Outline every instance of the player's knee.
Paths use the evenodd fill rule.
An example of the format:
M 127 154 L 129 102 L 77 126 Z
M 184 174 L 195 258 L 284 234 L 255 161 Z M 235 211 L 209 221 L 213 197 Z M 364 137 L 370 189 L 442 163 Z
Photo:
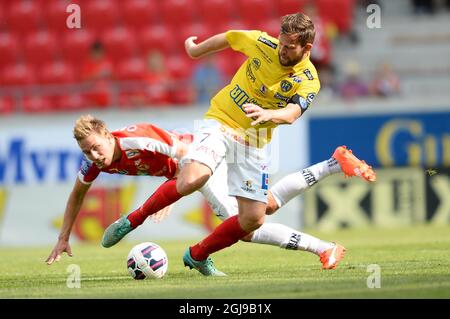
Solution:
M 184 196 L 192 193 L 200 188 L 206 183 L 209 178 L 209 175 L 199 175 L 201 176 L 193 175 L 188 175 L 186 176 L 178 177 L 176 186 L 179 193 Z
M 264 222 L 264 217 L 262 217 L 262 218 L 255 215 L 251 216 L 247 216 L 246 218 L 242 218 L 240 223 L 243 230 L 250 232 L 251 232 L 261 227 Z
M 279 207 L 272 194 L 269 191 L 268 202 L 268 203 L 266 207 L 266 215 L 271 215 L 277 211 Z
M 244 237 L 239 240 L 246 242 L 251 242 L 251 240 L 253 236 L 253 232 L 252 232 L 248 234 Z

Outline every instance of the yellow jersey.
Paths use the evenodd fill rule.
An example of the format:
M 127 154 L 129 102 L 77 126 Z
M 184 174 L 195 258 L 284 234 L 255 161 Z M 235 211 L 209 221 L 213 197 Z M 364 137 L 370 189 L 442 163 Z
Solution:
M 246 55 L 248 59 L 242 64 L 230 83 L 214 96 L 211 101 L 211 105 L 204 118 L 215 119 L 226 126 L 241 132 L 245 132 L 246 138 L 258 139 L 258 148 L 270 142 L 272 135 L 272 130 L 278 125 L 270 121 L 251 127 L 252 119 L 247 117 L 242 107 L 244 103 L 253 103 L 265 109 L 278 109 L 283 108 L 289 103 L 296 103 L 306 107 L 310 105 L 320 88 L 320 84 L 316 69 L 307 57 L 293 67 L 285 67 L 280 64 L 278 55 L 279 41 L 264 32 L 255 30 L 250 31 L 236 30 L 226 31 L 226 38 L 231 48 Z

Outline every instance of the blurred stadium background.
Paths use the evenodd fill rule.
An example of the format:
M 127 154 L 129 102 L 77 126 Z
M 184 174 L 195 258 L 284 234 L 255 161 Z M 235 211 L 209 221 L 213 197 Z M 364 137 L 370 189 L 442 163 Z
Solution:
M 167 129 L 190 131 L 206 110 L 209 97 L 226 82 L 244 60 L 242 56 L 230 50 L 202 60 L 189 60 L 183 50 L 184 38 L 196 34 L 200 40 L 228 29 L 262 29 L 277 37 L 280 16 L 300 10 L 310 13 L 318 30 L 313 58 L 319 69 L 322 89 L 312 108 L 293 126 L 279 128 L 275 167 L 272 183 L 284 175 L 330 157 L 335 147 L 344 144 L 377 169 L 378 181 L 372 185 L 338 175 L 325 180 L 301 197 L 295 199 L 271 219 L 296 227 L 324 231 L 340 229 L 374 227 L 402 227 L 420 224 L 450 225 L 450 19 L 449 1 L 263 0 L 76 0 L 0 0 L 0 246 L 51 246 L 56 242 L 67 198 L 76 177 L 81 155 L 71 135 L 72 124 L 80 114 L 91 113 L 105 120 L 112 130 L 135 122 L 148 121 Z M 128 212 L 142 203 L 162 180 L 157 178 L 102 176 L 91 189 L 73 231 L 72 242 L 99 242 L 104 228 L 121 214 Z M 200 196 L 196 194 L 180 201 L 166 220 L 156 226 L 150 221 L 127 238 L 131 241 L 201 237 L 218 223 Z M 77 3 L 81 9 L 81 28 L 66 28 L 67 5 Z M 367 6 L 374 3 L 381 8 L 381 27 L 369 28 Z

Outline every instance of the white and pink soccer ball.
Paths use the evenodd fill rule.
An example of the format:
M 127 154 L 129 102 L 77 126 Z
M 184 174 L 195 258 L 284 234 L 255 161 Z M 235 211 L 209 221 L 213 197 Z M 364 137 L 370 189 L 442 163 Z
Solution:
M 168 259 L 164 250 L 157 244 L 150 242 L 144 242 L 133 247 L 128 255 L 127 262 L 127 270 L 134 279 L 139 280 L 149 278 L 162 278 L 166 273 L 168 269 Z

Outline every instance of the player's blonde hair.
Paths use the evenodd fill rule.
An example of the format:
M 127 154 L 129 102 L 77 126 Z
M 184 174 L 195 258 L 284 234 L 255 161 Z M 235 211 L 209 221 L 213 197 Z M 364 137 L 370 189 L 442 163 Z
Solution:
M 300 13 L 294 13 L 296 14 L 291 14 L 283 16 L 281 20 L 281 27 L 280 34 L 298 34 L 298 42 L 302 45 L 300 46 L 304 46 L 308 43 L 313 43 L 315 36 L 315 30 L 314 25 L 310 18 L 306 14 Z
M 90 135 L 94 133 L 104 136 L 108 136 L 110 133 L 107 128 L 105 123 L 101 120 L 96 118 L 89 114 L 87 115 L 83 115 L 78 118 L 75 124 L 73 131 L 74 138 L 78 141 L 82 140 L 86 138 Z

